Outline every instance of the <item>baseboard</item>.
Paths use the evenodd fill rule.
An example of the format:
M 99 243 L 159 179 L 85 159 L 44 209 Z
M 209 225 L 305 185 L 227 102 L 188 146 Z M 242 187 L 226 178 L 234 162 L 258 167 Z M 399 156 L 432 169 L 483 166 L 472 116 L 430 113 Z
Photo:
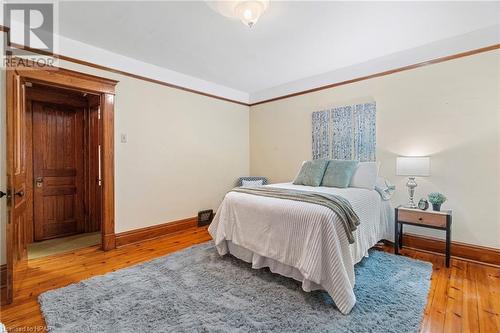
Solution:
M 134 230 L 124 232 L 116 234 L 116 246 L 118 247 L 142 241 L 156 238 L 179 231 L 184 230 L 190 228 L 197 227 L 197 217 L 193 217 L 185 219 L 176 221 Z
M 452 242 L 451 247 L 451 256 L 481 262 L 493 265 L 500 266 L 500 249 L 491 248 L 458 242 Z M 420 236 L 420 235 L 405 233 L 403 237 L 403 242 L 405 247 L 429 251 L 439 253 L 445 253 L 445 241 L 437 238 Z
M 4 265 L 0 265 L 0 288 L 4 288 L 6 287 L 7 275 L 7 268 L 6 264 L 2 264 Z

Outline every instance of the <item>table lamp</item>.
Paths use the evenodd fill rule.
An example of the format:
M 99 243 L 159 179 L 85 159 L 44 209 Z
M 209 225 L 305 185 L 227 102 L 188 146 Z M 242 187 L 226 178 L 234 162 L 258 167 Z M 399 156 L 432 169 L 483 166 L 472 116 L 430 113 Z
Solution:
M 417 184 L 414 177 L 421 176 L 430 176 L 430 157 L 397 157 L 396 164 L 396 175 L 409 177 L 408 181 L 406 185 L 408 189 L 409 197 L 408 203 L 406 207 L 411 208 L 418 208 L 414 201 L 414 195 Z

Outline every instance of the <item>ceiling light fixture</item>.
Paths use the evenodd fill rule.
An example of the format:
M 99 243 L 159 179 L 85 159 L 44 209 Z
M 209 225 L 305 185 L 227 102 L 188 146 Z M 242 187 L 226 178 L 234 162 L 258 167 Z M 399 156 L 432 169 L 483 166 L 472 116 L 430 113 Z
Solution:
M 207 4 L 214 10 L 224 16 L 235 19 L 239 19 L 244 24 L 251 28 L 257 22 L 260 17 L 269 6 L 269 0 L 237 0 L 235 1 L 207 1 Z

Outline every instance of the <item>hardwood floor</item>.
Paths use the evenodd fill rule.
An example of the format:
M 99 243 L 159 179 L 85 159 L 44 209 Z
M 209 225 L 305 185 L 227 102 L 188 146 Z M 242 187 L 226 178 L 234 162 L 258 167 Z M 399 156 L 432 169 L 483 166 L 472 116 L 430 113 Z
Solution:
M 103 274 L 177 251 L 190 246 L 211 240 L 205 228 L 191 228 L 184 231 L 160 238 L 126 246 L 107 252 L 102 252 L 96 247 L 77 250 L 73 252 L 29 261 L 28 266 L 22 269 L 23 279 L 16 284 L 16 298 L 13 304 L 1 308 L 0 319 L 9 329 L 21 332 L 42 332 L 45 325 L 38 306 L 37 297 L 42 292 L 67 285 L 93 276 Z M 444 267 L 444 256 L 407 249 L 403 249 L 402 253 L 408 257 L 433 262 L 433 275 L 421 332 L 483 332 L 487 333 L 500 332 L 500 268 L 460 260 L 452 259 L 450 268 Z M 391 247 L 383 246 L 382 250 L 391 251 Z

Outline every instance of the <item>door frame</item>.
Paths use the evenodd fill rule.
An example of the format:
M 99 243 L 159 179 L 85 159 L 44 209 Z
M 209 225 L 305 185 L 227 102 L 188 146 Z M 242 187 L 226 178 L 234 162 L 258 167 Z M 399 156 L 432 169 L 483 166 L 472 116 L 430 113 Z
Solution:
M 23 59 L 13 57 L 8 61 L 9 65 L 6 69 L 6 123 L 7 145 L 7 192 L 9 196 L 7 203 L 8 218 L 6 229 L 7 289 L 6 300 L 8 304 L 13 301 L 14 273 L 16 261 L 26 262 L 25 244 L 19 244 L 22 240 L 16 239 L 12 221 L 10 221 L 10 211 L 12 203 L 12 197 L 16 190 L 12 175 L 14 168 L 15 153 L 18 149 L 19 142 L 15 138 L 15 126 L 21 126 L 25 133 L 25 124 L 16 124 L 15 111 L 24 112 L 25 105 L 24 86 L 25 82 L 30 82 L 100 95 L 100 113 L 102 128 L 101 164 L 102 180 L 102 213 L 101 232 L 102 238 L 101 245 L 104 252 L 116 248 L 115 233 L 114 178 L 114 117 L 115 87 L 118 81 L 61 68 L 53 67 L 46 69 L 34 68 L 33 64 Z M 20 252 L 16 251 L 20 248 L 24 249 Z M 26 150 L 21 150 L 24 155 Z

